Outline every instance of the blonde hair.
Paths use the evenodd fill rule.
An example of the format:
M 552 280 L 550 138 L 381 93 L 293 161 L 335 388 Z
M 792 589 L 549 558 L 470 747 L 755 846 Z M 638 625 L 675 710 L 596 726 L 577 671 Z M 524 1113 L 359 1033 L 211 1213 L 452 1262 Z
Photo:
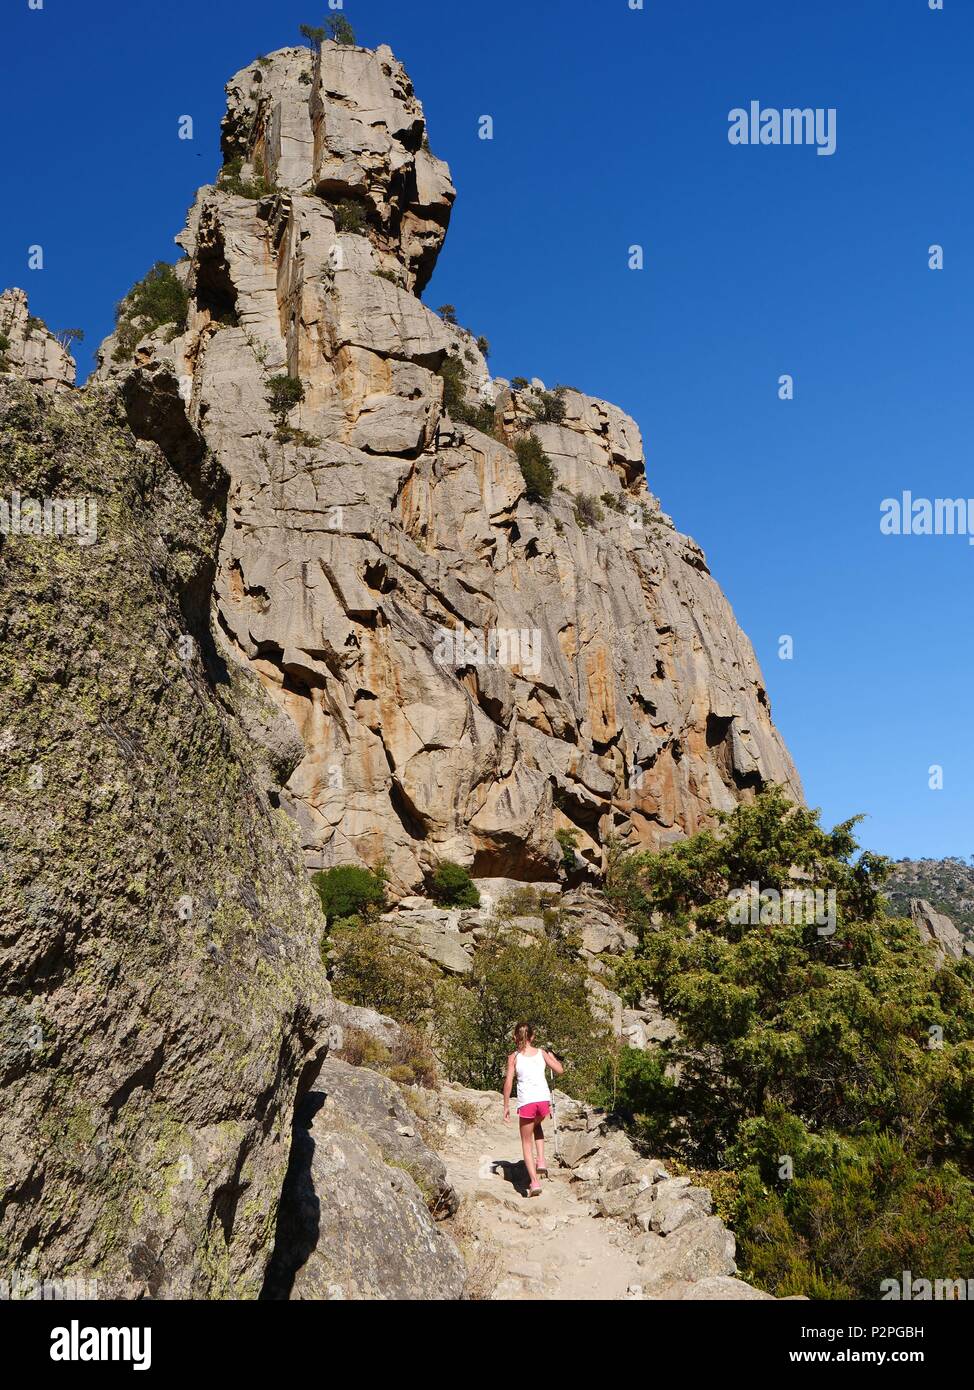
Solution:
M 519 1022 L 514 1029 L 514 1037 L 517 1051 L 523 1050 L 526 1045 L 533 1043 L 534 1035 L 534 1028 L 530 1023 L 524 1022 Z

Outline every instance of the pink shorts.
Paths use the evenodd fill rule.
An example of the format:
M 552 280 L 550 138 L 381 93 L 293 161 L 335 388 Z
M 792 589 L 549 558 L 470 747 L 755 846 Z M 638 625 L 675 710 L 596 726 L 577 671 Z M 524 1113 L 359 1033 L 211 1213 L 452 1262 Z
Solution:
M 549 1102 L 534 1102 L 518 1107 L 518 1114 L 520 1119 L 540 1121 L 548 1118 L 550 1107 Z

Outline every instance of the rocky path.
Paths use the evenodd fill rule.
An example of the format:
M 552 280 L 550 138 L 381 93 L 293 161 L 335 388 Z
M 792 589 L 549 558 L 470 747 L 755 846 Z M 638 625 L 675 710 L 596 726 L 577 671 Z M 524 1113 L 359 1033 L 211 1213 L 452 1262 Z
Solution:
M 473 1232 L 481 1271 L 489 1266 L 490 1280 L 477 1296 L 499 1299 L 586 1300 L 661 1299 L 759 1299 L 769 1297 L 735 1278 L 734 1238 L 713 1213 L 709 1192 L 691 1186 L 689 1178 L 672 1178 L 660 1162 L 639 1158 L 624 1135 L 607 1127 L 602 1116 L 563 1097 L 559 1104 L 559 1157 L 556 1162 L 553 1127 L 546 1122 L 550 1178 L 544 1182 L 542 1197 L 528 1199 L 517 1124 L 503 1125 L 501 1099 L 497 1094 L 447 1087 L 441 1096 L 444 1137 L 438 1149 L 461 1203 L 459 1219 L 465 1224 L 468 1244 Z
M 559 1300 L 624 1299 L 640 1286 L 641 1274 L 634 1251 L 626 1250 L 627 1232 L 613 1220 L 593 1220 L 570 1180 L 569 1170 L 556 1167 L 549 1123 L 549 1179 L 543 1182 L 543 1196 L 529 1200 L 524 1194 L 526 1184 L 516 1120 L 508 1126 L 502 1123 L 500 1097 L 491 1096 L 489 1107 L 483 1106 L 477 1122 L 450 1140 L 442 1153 L 451 1181 L 473 1223 L 493 1253 L 497 1282 L 493 1296 L 500 1299 L 528 1297 Z

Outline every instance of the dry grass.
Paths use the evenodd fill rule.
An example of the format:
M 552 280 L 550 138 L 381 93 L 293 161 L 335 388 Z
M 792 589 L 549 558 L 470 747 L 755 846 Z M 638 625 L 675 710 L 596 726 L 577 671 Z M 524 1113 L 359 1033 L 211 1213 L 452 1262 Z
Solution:
M 420 1135 L 428 1147 L 436 1151 L 441 1150 L 446 1138 L 445 1128 L 437 1095 L 423 1088 L 412 1085 L 405 1085 L 400 1088 L 404 1099 L 417 1118 Z
M 503 1274 L 503 1262 L 493 1243 L 478 1230 L 470 1204 L 465 1199 L 449 1222 L 447 1227 L 461 1252 L 467 1268 L 467 1274 L 462 1297 L 464 1301 L 491 1301 Z
M 480 1116 L 476 1106 L 467 1097 L 455 1097 L 449 1099 L 448 1103 L 451 1110 L 464 1125 L 469 1128 L 477 1124 Z

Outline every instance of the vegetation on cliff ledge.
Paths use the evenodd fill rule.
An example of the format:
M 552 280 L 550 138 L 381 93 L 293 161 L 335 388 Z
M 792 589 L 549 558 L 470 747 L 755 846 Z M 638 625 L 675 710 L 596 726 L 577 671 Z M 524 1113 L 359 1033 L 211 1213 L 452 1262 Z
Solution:
M 171 264 L 160 261 L 155 264 L 116 307 L 115 345 L 112 358 L 117 362 L 130 361 L 140 340 L 163 325 L 173 325 L 172 337 L 183 331 L 186 325 L 189 306 L 189 294 Z

